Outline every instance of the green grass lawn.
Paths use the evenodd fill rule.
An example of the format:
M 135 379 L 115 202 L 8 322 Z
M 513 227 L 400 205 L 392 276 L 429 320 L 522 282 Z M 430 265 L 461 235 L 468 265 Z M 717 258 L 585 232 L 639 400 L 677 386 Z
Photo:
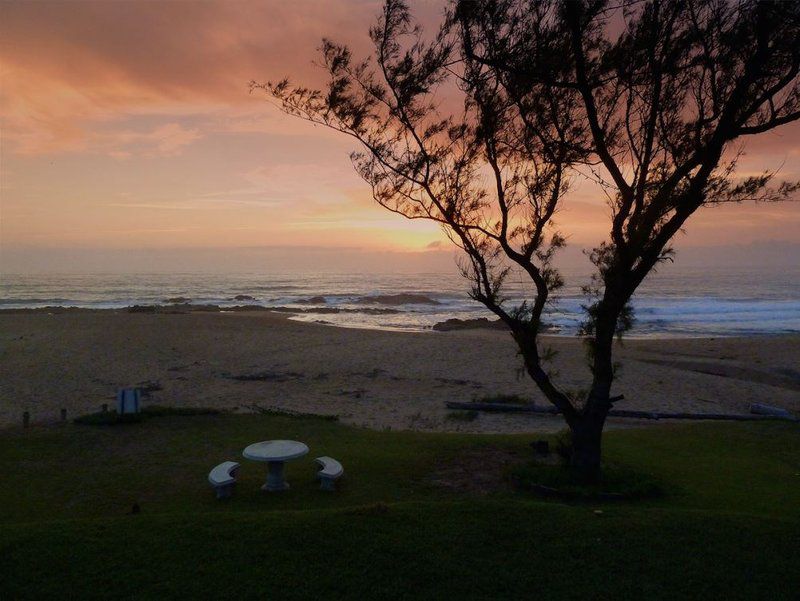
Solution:
M 800 428 L 795 424 L 767 423 L 664 426 L 607 433 L 606 460 L 657 479 L 666 494 L 646 501 L 572 504 L 545 500 L 503 485 L 487 495 L 438 487 L 432 475 L 460 456 L 478 457 L 500 452 L 528 456 L 531 436 L 487 436 L 369 431 L 314 418 L 224 415 L 154 418 L 140 423 L 109 427 L 66 425 L 0 431 L 0 599 L 43 597 L 105 598 L 248 597 L 269 599 L 348 598 L 585 598 L 797 598 L 800 582 Z M 266 466 L 241 459 L 241 451 L 248 443 L 271 438 L 301 439 L 311 447 L 310 455 L 286 466 L 292 490 L 281 494 L 261 493 Z M 218 503 L 206 481 L 210 467 L 229 458 L 243 464 L 233 499 Z M 341 459 L 346 473 L 334 494 L 319 491 L 312 457 L 325 454 Z M 129 515 L 133 502 L 142 508 L 139 515 Z

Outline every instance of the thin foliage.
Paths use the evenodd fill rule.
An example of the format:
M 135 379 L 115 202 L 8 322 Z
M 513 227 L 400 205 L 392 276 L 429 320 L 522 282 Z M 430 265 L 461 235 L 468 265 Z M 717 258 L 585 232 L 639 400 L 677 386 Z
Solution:
M 387 0 L 370 36 L 375 50 L 368 59 L 355 59 L 348 47 L 325 39 L 320 50 L 329 83 L 322 90 L 293 85 L 288 79 L 258 85 L 286 112 L 352 136 L 362 147 L 350 157 L 378 204 L 406 218 L 434 221 L 463 253 L 461 272 L 470 281 L 470 294 L 506 323 L 517 343 L 528 374 L 577 434 L 590 421 L 600 432 L 610 405 L 614 368 L 611 343 L 634 324 L 630 300 L 639 285 L 661 262 L 673 260 L 672 239 L 700 207 L 752 200 L 762 202 L 789 199 L 800 189 L 800 182 L 776 182 L 776 170 L 739 178 L 736 171 L 744 140 L 800 118 L 800 3 L 747 0 L 606 1 L 600 0 L 452 0 L 439 28 L 427 37 L 403 0 Z M 551 354 L 538 348 L 544 310 L 564 281 L 553 261 L 567 240 L 554 221 L 577 178 L 588 178 L 598 184 L 610 207 L 609 237 L 588 253 L 597 273 L 584 290 L 589 297 L 581 332 L 588 342 L 592 384 L 583 400 L 563 392 L 541 365 Z M 523 302 L 513 305 L 506 297 L 503 286 L 512 272 L 522 274 L 529 286 Z M 589 436 L 599 455 L 599 434 Z

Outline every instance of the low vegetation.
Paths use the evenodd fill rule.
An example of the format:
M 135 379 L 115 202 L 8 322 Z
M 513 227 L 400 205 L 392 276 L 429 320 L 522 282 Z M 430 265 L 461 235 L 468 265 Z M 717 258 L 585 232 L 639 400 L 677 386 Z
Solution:
M 515 485 L 520 489 L 536 493 L 543 497 L 571 501 L 612 501 L 635 500 L 657 497 L 663 494 L 663 488 L 659 481 L 646 473 L 640 473 L 622 466 L 614 465 L 604 465 L 601 481 L 588 483 L 577 477 L 574 471 L 566 469 L 560 464 L 546 463 L 534 460 L 516 468 L 512 474 Z
M 137 423 L 149 418 L 171 416 L 217 415 L 223 412 L 219 409 L 203 407 L 170 407 L 155 405 L 150 405 L 143 408 L 141 412 L 137 413 L 120 414 L 115 411 L 101 411 L 76 417 L 73 422 L 80 425 L 111 425 Z
M 497 404 L 528 405 L 532 403 L 531 400 L 516 394 L 493 394 L 477 398 L 472 401 L 476 403 Z

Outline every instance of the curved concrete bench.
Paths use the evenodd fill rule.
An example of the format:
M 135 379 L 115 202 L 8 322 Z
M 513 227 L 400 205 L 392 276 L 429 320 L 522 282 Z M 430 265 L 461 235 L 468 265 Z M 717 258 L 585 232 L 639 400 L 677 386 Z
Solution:
M 317 476 L 320 480 L 320 488 L 323 490 L 327 490 L 331 491 L 335 490 L 334 484 L 337 479 L 341 477 L 344 471 L 341 463 L 331 457 L 323 456 L 315 459 L 315 462 L 323 468 L 317 473 Z
M 218 465 L 212 469 L 208 476 L 209 483 L 215 488 L 218 499 L 227 498 L 231 496 L 233 491 L 233 487 L 236 481 L 236 474 L 239 467 L 239 463 L 231 461 L 227 461 Z

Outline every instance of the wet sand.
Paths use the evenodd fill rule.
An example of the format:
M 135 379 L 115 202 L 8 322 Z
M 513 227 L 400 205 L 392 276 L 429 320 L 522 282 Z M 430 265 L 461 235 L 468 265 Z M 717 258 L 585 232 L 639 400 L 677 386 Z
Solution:
M 521 361 L 508 333 L 492 330 L 410 333 L 349 329 L 292 321 L 285 315 L 270 313 L 130 313 L 122 311 L 82 311 L 53 314 L 42 312 L 0 313 L 0 425 L 19 424 L 23 411 L 30 411 L 33 423 L 56 420 L 62 407 L 72 416 L 97 410 L 104 403 L 112 404 L 118 387 L 140 385 L 153 389 L 146 403 L 177 406 L 208 406 L 248 412 L 256 407 L 339 415 L 343 422 L 379 429 L 451 430 L 495 432 L 552 431 L 564 427 L 560 417 L 482 414 L 473 421 L 457 420 L 444 406 L 445 401 L 467 401 L 489 395 L 517 394 L 544 405 L 546 401 L 521 370 Z M 613 393 L 626 395 L 616 408 L 654 411 L 747 413 L 751 402 L 769 403 L 800 414 L 800 335 L 766 337 L 628 340 L 617 351 L 623 367 Z M 559 351 L 553 365 L 563 389 L 585 389 L 589 380 L 582 343 L 574 338 L 551 337 L 544 342 Z M 611 418 L 611 427 L 644 422 Z

